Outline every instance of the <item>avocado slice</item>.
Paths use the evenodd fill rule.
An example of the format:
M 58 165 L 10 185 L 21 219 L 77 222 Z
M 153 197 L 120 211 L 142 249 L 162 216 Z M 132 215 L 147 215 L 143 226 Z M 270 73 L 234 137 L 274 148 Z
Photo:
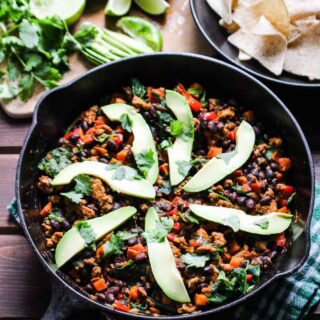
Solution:
M 169 244 L 168 240 L 166 239 L 162 242 L 153 242 L 147 241 L 149 259 L 152 271 L 157 283 L 166 295 L 173 300 L 183 303 L 190 302 L 190 298 L 186 289 L 182 278 L 176 266 L 175 259 Z M 145 231 L 150 232 L 156 228 L 156 222 L 160 220 L 157 213 L 154 208 L 150 208 L 147 213 L 145 219 Z
M 105 235 L 118 227 L 134 215 L 137 210 L 133 207 L 129 206 L 118 209 L 100 217 L 88 220 L 88 223 L 92 229 L 95 235 L 95 242 L 101 238 Z M 57 245 L 55 253 L 55 259 L 58 269 L 62 266 L 74 256 L 86 247 L 86 243 L 80 234 L 76 226 L 68 230 L 64 235 Z
M 115 166 L 95 161 L 85 161 L 72 164 L 65 168 L 55 177 L 51 183 L 54 186 L 65 185 L 70 183 L 77 175 L 82 174 L 92 175 L 99 178 L 109 185 L 112 190 L 124 194 L 145 199 L 155 199 L 155 190 L 150 182 L 140 177 L 135 169 L 127 166 Z M 121 175 L 116 175 L 118 169 Z
M 255 133 L 251 125 L 247 121 L 242 121 L 236 133 L 236 147 L 234 151 L 218 155 L 207 162 L 190 180 L 184 187 L 184 190 L 188 192 L 198 192 L 207 189 L 221 180 L 242 166 L 249 158 L 253 150 L 255 142 Z
M 265 215 L 255 216 L 249 215 L 241 210 L 231 208 L 211 206 L 191 204 L 190 209 L 195 215 L 206 220 L 231 227 L 236 232 L 240 230 L 246 232 L 254 234 L 265 235 L 279 234 L 289 228 L 293 217 L 291 214 L 276 212 L 269 213 Z
M 142 116 L 131 106 L 124 104 L 112 104 L 102 107 L 102 110 L 111 121 L 120 121 L 123 115 L 127 115 L 132 122 L 132 131 L 134 135 L 134 139 L 132 147 L 132 151 L 137 163 L 139 169 L 139 163 L 138 159 L 141 157 L 144 157 L 144 152 L 152 150 L 152 154 L 153 164 L 147 170 L 146 179 L 152 184 L 154 184 L 158 178 L 159 172 L 158 158 L 156 149 L 152 134 L 149 126 Z
M 184 162 L 190 163 L 194 139 L 194 129 L 193 118 L 191 110 L 186 100 L 183 96 L 176 92 L 171 90 L 166 90 L 166 99 L 167 107 L 171 110 L 178 120 L 184 122 L 184 130 L 189 133 L 183 137 L 178 135 L 174 143 L 171 147 L 167 149 L 169 161 L 170 180 L 170 184 L 173 186 L 177 185 L 182 181 L 183 181 L 186 175 L 182 174 L 179 170 L 179 163 Z

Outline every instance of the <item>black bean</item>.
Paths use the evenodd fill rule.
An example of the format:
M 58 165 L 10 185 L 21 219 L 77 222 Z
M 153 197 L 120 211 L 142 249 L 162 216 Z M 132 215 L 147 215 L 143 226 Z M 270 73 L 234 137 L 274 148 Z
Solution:
M 266 165 L 267 163 L 266 159 L 262 157 L 258 157 L 256 161 L 256 163 L 262 167 Z
M 111 287 L 107 290 L 107 294 L 116 294 L 120 292 L 120 288 L 117 286 L 113 286 Z
M 96 116 L 102 116 L 103 115 L 103 111 L 99 108 L 96 113 Z
M 87 284 L 85 288 L 87 292 L 92 293 L 93 292 L 93 288 L 91 284 L 89 284 L 91 283 Z
M 81 157 L 86 157 L 88 155 L 83 151 L 80 152 Z
M 86 132 L 88 129 L 89 128 L 88 124 L 89 123 L 85 120 L 81 122 L 81 127 L 84 132 Z
M 105 158 L 100 158 L 99 161 L 103 163 L 108 164 L 109 162 L 109 160 Z
M 70 228 L 70 224 L 67 220 L 63 220 L 61 223 L 62 226 L 65 230 Z
M 69 139 L 72 143 L 76 143 L 80 137 L 80 135 L 78 134 L 72 134 L 70 138 Z
M 261 179 L 265 179 L 265 175 L 264 171 L 260 170 L 262 171 L 259 171 L 259 176 Z
M 260 131 L 261 132 L 259 128 L 257 126 L 253 126 L 254 131 L 256 135 L 256 136 L 260 135 Z
M 267 188 L 268 184 L 268 183 L 266 179 L 265 179 L 261 181 L 260 182 L 260 186 L 261 190 L 265 190 Z
M 248 199 L 245 204 L 247 209 L 251 210 L 255 209 L 256 205 L 255 201 L 252 199 Z
M 116 300 L 115 299 L 114 295 L 110 293 L 106 293 L 105 298 L 105 300 L 106 302 L 111 304 L 112 303 Z
M 113 209 L 115 210 L 121 208 L 121 204 L 118 202 L 114 202 L 113 205 Z
M 230 146 L 231 142 L 231 140 L 224 140 L 223 142 L 223 146 L 228 147 Z
M 133 245 L 137 244 L 138 241 L 137 238 L 132 238 L 127 241 L 129 246 L 133 246 Z
M 275 178 L 271 180 L 271 182 L 274 186 L 275 185 L 278 183 L 278 179 L 276 178 Z
M 208 127 L 208 121 L 206 120 L 202 120 L 200 123 L 200 128 L 203 129 L 207 129 Z
M 118 145 L 114 140 L 110 139 L 108 139 L 107 146 L 108 151 L 115 152 L 118 150 Z
M 271 197 L 269 196 L 265 196 L 261 198 L 260 201 L 261 204 L 266 205 L 270 203 L 271 199 Z
M 205 274 L 208 274 L 209 275 L 213 273 L 213 269 L 209 266 L 204 267 L 204 270 L 203 270 Z
M 208 129 L 209 129 L 211 133 L 215 133 L 217 130 L 216 126 L 214 121 L 209 121 L 208 124 Z
M 60 146 L 64 144 L 65 143 L 65 139 L 63 138 L 64 137 L 60 138 L 58 143 L 59 143 Z
M 259 174 L 259 170 L 257 168 L 253 168 L 251 171 L 251 174 L 255 175 L 253 176 L 258 176 Z
M 244 206 L 246 202 L 246 200 L 247 198 L 242 196 L 240 197 L 238 197 L 237 202 L 239 206 Z
M 197 151 L 198 154 L 204 156 L 208 153 L 204 150 L 202 149 L 201 149 Z
M 280 168 L 279 167 L 277 163 L 273 162 L 270 164 L 270 165 L 273 170 L 276 171 Z
M 232 192 L 234 193 L 231 193 L 229 197 L 230 197 L 230 199 L 233 203 L 237 201 L 238 195 L 236 192 Z
M 134 261 L 136 262 L 140 262 L 146 259 L 147 258 L 146 253 L 142 252 L 140 253 L 135 257 Z
M 156 117 L 157 111 L 152 105 L 149 110 L 149 112 L 152 117 Z
M 60 230 L 61 229 L 61 225 L 58 221 L 54 220 L 49 221 L 51 222 L 51 224 L 55 230 Z
M 123 281 L 119 280 L 114 280 L 115 287 L 121 287 L 119 288 L 123 287 Z
M 252 164 L 251 163 L 247 165 L 247 169 L 250 170 L 253 168 Z
M 274 173 L 272 169 L 267 169 L 266 171 L 266 175 L 267 179 L 272 179 L 274 177 Z
M 220 122 L 218 122 L 216 126 L 216 127 L 218 130 L 222 130 L 224 127 L 224 123 Z
M 105 301 L 105 294 L 101 293 L 99 293 L 98 292 L 97 297 L 100 301 Z

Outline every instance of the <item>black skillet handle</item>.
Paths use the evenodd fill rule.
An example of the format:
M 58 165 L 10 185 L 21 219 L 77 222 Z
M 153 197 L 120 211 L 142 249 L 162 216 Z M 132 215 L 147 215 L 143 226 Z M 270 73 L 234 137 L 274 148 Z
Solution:
M 48 308 L 42 318 L 42 320 L 63 320 L 67 319 L 71 316 L 73 312 L 78 312 L 86 307 L 82 301 L 81 302 L 64 288 L 62 284 L 52 277 L 51 278 L 51 291 L 52 291 L 50 304 L 49 304 Z

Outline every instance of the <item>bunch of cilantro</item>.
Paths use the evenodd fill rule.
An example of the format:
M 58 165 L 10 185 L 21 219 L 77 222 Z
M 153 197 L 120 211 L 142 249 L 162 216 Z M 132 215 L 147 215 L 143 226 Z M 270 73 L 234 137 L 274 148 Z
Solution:
M 0 7 L 0 99 L 10 100 L 19 97 L 22 101 L 26 101 L 32 96 L 37 84 L 38 84 L 46 89 L 50 89 L 58 85 L 58 80 L 62 79 L 62 74 L 69 69 L 68 55 L 72 52 L 79 49 L 79 44 L 69 32 L 66 23 L 57 16 L 40 20 L 35 18 L 30 11 L 28 0 L 0 0 Z

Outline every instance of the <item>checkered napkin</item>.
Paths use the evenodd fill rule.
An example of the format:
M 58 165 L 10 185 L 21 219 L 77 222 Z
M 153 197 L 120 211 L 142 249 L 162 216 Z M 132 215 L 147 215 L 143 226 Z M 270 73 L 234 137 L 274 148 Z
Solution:
M 251 299 L 246 303 L 236 308 L 233 313 L 234 319 L 247 320 L 292 320 L 303 319 L 308 313 L 311 307 L 318 303 L 320 299 L 320 185 L 316 186 L 316 197 L 314 211 L 311 224 L 311 246 L 310 255 L 304 265 L 296 272 L 290 276 L 276 281 L 270 286 Z M 7 208 L 11 216 L 20 224 L 20 220 L 16 204 L 15 198 Z

